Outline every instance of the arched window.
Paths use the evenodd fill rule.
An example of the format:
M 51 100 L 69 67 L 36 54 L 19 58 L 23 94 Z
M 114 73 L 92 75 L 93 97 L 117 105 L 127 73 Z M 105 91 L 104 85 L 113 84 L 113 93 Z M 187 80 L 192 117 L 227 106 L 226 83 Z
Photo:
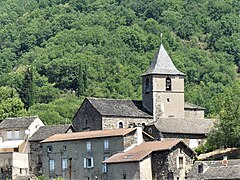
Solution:
M 203 173 L 203 164 L 202 163 L 198 165 L 198 173 Z
M 168 76 L 166 79 L 166 89 L 167 91 L 171 91 L 171 80 Z
M 146 92 L 149 92 L 150 90 L 150 81 L 148 77 L 146 80 L 146 87 L 145 85 L 146 89 L 145 88 Z
M 118 125 L 119 128 L 123 128 L 123 122 L 119 122 Z

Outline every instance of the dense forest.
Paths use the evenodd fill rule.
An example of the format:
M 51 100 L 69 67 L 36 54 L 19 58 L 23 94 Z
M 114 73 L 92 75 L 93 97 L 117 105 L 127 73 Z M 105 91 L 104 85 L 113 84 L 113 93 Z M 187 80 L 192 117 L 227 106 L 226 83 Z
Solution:
M 162 42 L 178 69 L 185 74 L 185 100 L 207 108 L 207 117 L 219 117 L 225 110 L 227 106 L 239 107 L 240 87 L 239 79 L 240 67 L 240 0 L 234 0 L 147 0 L 0 0 L 0 120 L 13 116 L 37 115 L 47 124 L 53 124 L 70 123 L 85 96 L 134 99 L 141 99 L 141 74 L 146 71 L 159 46 Z M 235 103 L 229 103 L 229 95 Z

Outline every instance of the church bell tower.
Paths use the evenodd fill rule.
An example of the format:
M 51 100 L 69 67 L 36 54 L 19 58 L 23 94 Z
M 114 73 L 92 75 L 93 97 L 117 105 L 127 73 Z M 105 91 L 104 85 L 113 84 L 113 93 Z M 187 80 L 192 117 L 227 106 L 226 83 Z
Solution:
M 159 118 L 184 118 L 184 74 L 177 69 L 163 46 L 161 45 L 152 62 L 149 68 L 142 76 L 142 105 L 145 110 L 153 115 L 154 119 Z

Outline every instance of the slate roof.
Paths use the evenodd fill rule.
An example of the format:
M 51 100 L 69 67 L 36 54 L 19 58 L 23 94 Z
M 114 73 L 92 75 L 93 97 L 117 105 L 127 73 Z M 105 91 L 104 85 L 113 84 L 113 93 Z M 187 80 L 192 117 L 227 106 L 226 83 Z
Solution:
M 199 119 L 181 118 L 159 118 L 155 124 L 156 128 L 163 133 L 171 133 L 190 134 L 200 134 L 204 135 L 210 132 L 214 125 L 214 120 L 206 119 Z
M 3 120 L 0 124 L 0 129 L 11 128 L 27 128 L 32 124 L 34 120 L 38 118 L 37 116 L 32 116 L 34 117 L 19 117 L 7 118 Z
M 229 179 L 240 179 L 240 161 L 239 159 L 237 160 L 228 160 L 228 162 L 227 166 L 222 165 L 222 161 L 199 161 L 195 162 L 193 167 L 191 171 L 188 173 L 187 178 L 187 179 L 202 180 L 215 180 L 220 179 L 224 180 Z M 204 163 L 204 168 L 203 173 L 198 173 L 198 165 L 202 163 L 203 165 Z
M 43 126 L 38 129 L 30 138 L 29 140 L 32 141 L 41 141 L 55 134 L 66 133 L 66 131 L 73 125 L 69 125 L 70 124 L 66 125 L 59 125 L 47 126 Z
M 147 118 L 152 118 L 152 116 L 143 110 L 142 105 L 142 101 L 138 100 L 115 99 L 98 98 L 97 98 L 90 97 L 86 98 L 93 106 L 102 116 L 109 116 L 124 117 L 128 117 Z M 184 108 L 187 109 L 193 109 L 204 110 L 205 108 L 186 102 L 185 103 Z
M 124 136 L 136 130 L 138 128 L 124 128 L 120 129 L 102 130 L 93 131 L 79 132 L 67 134 L 56 134 L 42 141 L 42 143 L 50 142 L 67 141 L 75 140 L 86 139 L 98 138 L 105 137 L 109 137 Z
M 142 110 L 142 101 L 132 100 L 119 99 L 115 99 L 95 98 L 87 98 L 89 102 L 93 105 L 100 114 L 104 116 L 108 116 L 127 117 L 132 117 L 147 118 L 151 118 L 153 117 Z
M 178 70 L 177 69 L 173 63 L 171 59 L 163 46 L 164 45 L 161 45 L 152 62 L 149 68 L 142 76 L 153 74 L 168 75 L 184 75 L 183 73 Z
M 200 106 L 187 102 L 185 102 L 184 107 L 184 109 L 194 109 L 201 110 L 205 110 L 206 108 Z
M 170 150 L 175 146 L 180 143 L 181 143 L 185 144 L 182 141 L 178 140 L 173 140 L 169 141 L 165 140 L 167 141 L 158 141 L 144 142 L 141 144 L 125 152 L 121 152 L 114 155 L 109 158 L 109 159 L 103 162 L 108 163 L 113 163 L 132 162 L 136 162 L 140 161 L 153 152 L 160 151 Z M 189 148 L 189 149 L 194 155 L 194 152 Z

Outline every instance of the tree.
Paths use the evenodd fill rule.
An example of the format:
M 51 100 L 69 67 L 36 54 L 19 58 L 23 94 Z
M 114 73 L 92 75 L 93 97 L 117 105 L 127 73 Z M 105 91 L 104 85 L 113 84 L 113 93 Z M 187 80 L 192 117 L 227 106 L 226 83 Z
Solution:
M 28 110 L 30 106 L 32 106 L 34 103 L 34 87 L 33 76 L 33 72 L 32 68 L 31 68 L 27 66 L 24 79 L 22 92 L 23 92 L 21 97 L 24 103 L 24 107 Z
M 237 83 L 237 84 L 228 89 L 227 90 L 227 94 L 224 99 L 222 105 L 222 110 L 220 113 L 220 119 L 216 127 L 210 135 L 208 139 L 208 145 L 209 145 L 214 148 L 225 147 L 240 147 L 240 82 Z
M 6 118 L 7 117 L 14 117 L 26 115 L 26 112 L 24 108 L 24 105 L 15 89 L 8 87 L 1 86 L 0 89 L 0 120 L 2 120 Z

